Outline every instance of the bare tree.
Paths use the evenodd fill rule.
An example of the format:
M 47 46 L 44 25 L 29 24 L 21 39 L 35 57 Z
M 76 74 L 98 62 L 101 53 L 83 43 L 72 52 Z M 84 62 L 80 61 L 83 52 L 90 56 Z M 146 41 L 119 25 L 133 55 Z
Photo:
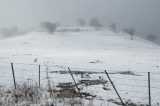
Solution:
M 40 25 L 42 28 L 51 34 L 53 34 L 53 33 L 56 29 L 56 24 L 55 24 L 51 22 L 41 22 Z
M 158 38 L 159 37 L 153 34 L 149 34 L 146 39 L 152 41 L 156 41 Z
M 92 18 L 89 23 L 90 26 L 97 27 L 102 27 L 102 25 L 97 18 Z
M 54 24 L 56 25 L 56 29 L 58 27 L 61 27 L 61 23 L 59 22 L 54 22 Z
M 131 40 L 133 40 L 133 36 L 135 32 L 136 31 L 134 27 L 130 27 L 132 28 L 126 28 L 125 27 L 124 32 L 128 33 L 131 37 Z
M 84 26 L 86 23 L 86 21 L 84 19 L 80 18 L 78 19 L 78 23 L 80 26 Z
M 14 36 L 18 34 L 18 27 L 17 26 L 13 26 L 9 28 L 2 28 L 0 31 L 1 34 L 5 37 Z

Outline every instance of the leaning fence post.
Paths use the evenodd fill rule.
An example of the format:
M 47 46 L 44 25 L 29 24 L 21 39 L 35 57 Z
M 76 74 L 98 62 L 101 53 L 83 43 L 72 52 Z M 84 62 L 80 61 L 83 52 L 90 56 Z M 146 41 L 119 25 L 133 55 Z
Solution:
M 71 72 L 70 68 L 68 66 L 68 69 L 71 75 L 76 87 L 82 99 L 82 96 L 83 98 L 82 94 L 81 94 L 77 84 L 74 78 L 72 73 Z
M 109 75 L 105 69 L 105 72 L 108 78 L 114 89 L 120 100 L 123 106 L 126 106 L 124 103 L 117 90 L 115 87 L 115 86 L 112 81 Z
M 16 84 L 14 71 L 13 63 L 11 63 L 12 72 L 13 76 L 13 80 L 15 88 L 16 90 Z
M 39 88 L 40 86 L 40 72 L 41 66 L 39 64 Z
M 149 106 L 151 106 L 151 96 L 150 83 L 150 72 L 148 72 L 148 87 L 149 99 Z

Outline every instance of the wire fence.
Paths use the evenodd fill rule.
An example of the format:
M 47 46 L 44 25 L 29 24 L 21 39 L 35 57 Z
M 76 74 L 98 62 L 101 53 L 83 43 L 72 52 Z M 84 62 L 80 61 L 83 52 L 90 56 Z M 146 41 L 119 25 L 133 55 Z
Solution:
M 101 78 L 108 81 L 108 83 L 110 90 L 106 91 L 102 91 L 106 94 L 110 96 L 105 99 L 113 98 L 117 98 L 116 94 L 113 88 L 112 87 L 111 83 L 109 83 L 108 79 L 104 71 L 105 70 L 108 72 L 109 75 L 114 85 L 122 99 L 124 101 L 143 102 L 141 103 L 149 104 L 149 94 L 150 93 L 152 104 L 156 104 L 160 103 L 160 82 L 159 77 L 160 79 L 160 73 L 152 72 L 150 74 L 150 92 L 149 92 L 148 77 L 148 72 L 127 71 L 125 70 L 109 70 L 104 69 L 104 70 L 98 69 L 86 68 L 70 67 L 72 73 L 76 80 L 76 82 L 80 81 L 82 79 L 82 75 L 79 74 L 89 73 L 87 74 L 93 79 L 97 79 Z M 13 63 L 15 78 L 16 84 L 20 84 L 27 81 L 31 81 L 35 82 L 41 86 L 44 85 L 44 87 L 47 83 L 46 76 L 46 71 L 48 71 L 50 80 L 53 80 L 55 84 L 62 82 L 73 82 L 72 78 L 69 73 L 68 68 L 63 66 L 57 65 L 45 65 L 22 63 Z M 0 86 L 6 86 L 13 85 L 13 80 L 11 68 L 11 63 L 9 62 L 0 62 L 0 68 L 1 72 L 0 77 Z M 115 99 L 118 101 L 120 100 Z M 82 72 L 80 73 L 77 72 Z M 112 94 L 114 93 L 115 95 Z

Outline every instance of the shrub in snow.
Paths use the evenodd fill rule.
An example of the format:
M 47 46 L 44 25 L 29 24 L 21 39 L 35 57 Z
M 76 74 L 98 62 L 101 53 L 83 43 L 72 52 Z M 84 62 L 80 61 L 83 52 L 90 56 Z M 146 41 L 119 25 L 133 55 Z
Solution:
M 29 106 L 29 104 L 35 104 L 39 102 L 40 101 L 40 97 L 42 96 L 38 86 L 33 84 L 30 84 L 30 85 L 26 83 L 21 84 L 23 85 L 17 85 L 17 89 L 16 90 L 10 89 L 6 90 L 8 91 L 4 90 L 1 90 L 0 93 L 1 93 L 0 100 L 0 104 L 2 104 L 4 106 L 9 106 L 16 105 L 16 104 L 20 106 Z
M 146 39 L 152 41 L 156 41 L 158 38 L 159 37 L 153 34 L 149 34 L 151 35 L 148 35 Z

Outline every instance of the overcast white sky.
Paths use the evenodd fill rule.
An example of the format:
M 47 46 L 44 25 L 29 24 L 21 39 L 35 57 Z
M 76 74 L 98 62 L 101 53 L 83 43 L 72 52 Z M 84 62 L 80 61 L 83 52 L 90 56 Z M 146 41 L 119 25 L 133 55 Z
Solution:
M 139 34 L 147 34 L 152 33 L 159 34 L 160 36 L 160 0 L 0 0 L 0 28 L 4 27 L 8 27 L 13 25 L 17 25 L 18 27 L 27 28 L 36 26 L 42 21 L 58 21 L 62 23 L 63 24 L 76 24 L 78 18 L 81 17 L 87 20 L 88 20 L 93 17 L 96 17 L 101 20 L 102 23 L 107 25 L 111 22 L 115 22 L 118 26 L 123 27 L 135 26 L 136 29 Z

